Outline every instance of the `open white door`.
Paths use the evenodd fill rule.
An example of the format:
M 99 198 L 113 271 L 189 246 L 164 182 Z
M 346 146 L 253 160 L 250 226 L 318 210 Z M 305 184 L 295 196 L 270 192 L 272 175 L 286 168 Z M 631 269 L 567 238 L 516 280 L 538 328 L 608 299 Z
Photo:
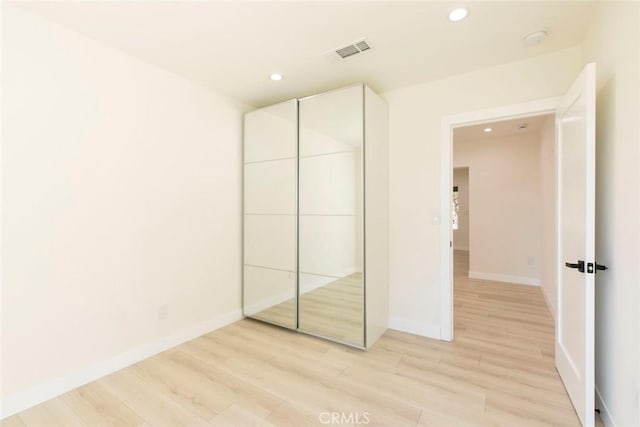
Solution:
M 556 113 L 556 125 L 558 164 L 557 218 L 558 222 L 557 316 L 556 329 L 555 363 L 582 424 L 586 427 L 592 427 L 595 421 L 594 401 L 594 276 L 599 266 L 595 263 L 595 118 L 596 67 L 593 63 L 586 66 L 567 94 L 562 99 Z

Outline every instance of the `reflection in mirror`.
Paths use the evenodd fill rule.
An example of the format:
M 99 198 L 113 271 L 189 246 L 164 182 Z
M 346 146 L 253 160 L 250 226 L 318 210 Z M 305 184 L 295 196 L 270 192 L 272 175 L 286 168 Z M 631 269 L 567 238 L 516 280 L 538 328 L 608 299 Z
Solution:
M 299 266 L 300 270 L 299 327 L 302 331 L 364 347 L 363 231 L 363 86 L 354 86 L 347 88 L 300 100 L 299 143 Z
M 243 301 L 244 315 L 290 328 L 297 328 L 296 283 L 296 226 L 297 200 L 296 196 L 297 174 L 297 101 L 293 100 L 251 112 L 245 115 L 244 177 L 244 281 Z

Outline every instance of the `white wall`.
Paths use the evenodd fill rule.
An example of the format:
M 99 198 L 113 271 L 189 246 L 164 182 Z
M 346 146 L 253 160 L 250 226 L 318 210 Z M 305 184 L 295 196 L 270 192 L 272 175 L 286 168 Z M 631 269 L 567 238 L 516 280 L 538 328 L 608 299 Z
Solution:
M 453 170 L 453 186 L 458 186 L 458 229 L 453 230 L 453 248 L 457 250 L 469 251 L 469 235 L 470 231 L 469 226 L 470 220 L 469 197 L 469 171 L 468 167 L 460 167 Z
M 541 223 L 540 238 L 540 277 L 543 293 L 551 312 L 555 318 L 557 300 L 556 293 L 556 206 L 555 193 L 556 189 L 555 154 L 555 116 L 550 116 L 545 122 L 540 132 L 540 151 L 539 158 L 540 182 L 540 219 Z
M 469 240 L 470 254 L 469 277 L 526 284 L 540 284 L 540 267 L 539 263 L 541 224 L 540 187 L 540 135 L 536 131 L 522 134 L 500 137 L 486 137 L 470 140 L 459 140 L 454 137 L 453 158 L 453 167 L 469 167 L 470 203 L 473 208 L 470 220 L 472 224 Z
M 440 134 L 442 118 L 448 115 L 561 95 L 566 91 L 581 69 L 581 49 L 576 47 L 522 61 L 484 69 L 432 82 L 387 92 L 382 96 L 388 101 L 390 117 L 390 298 L 390 326 L 429 336 L 440 337 L 440 291 L 442 256 L 448 256 L 440 253 L 440 225 L 432 217 L 441 215 L 440 199 L 441 177 L 447 172 L 440 168 Z
M 623 427 L 640 425 L 640 257 L 640 71 L 640 4 L 636 2 L 602 2 L 584 45 L 584 62 L 597 62 L 598 90 L 597 94 L 596 179 L 596 262 L 610 266 L 610 270 L 596 275 L 596 387 L 603 402 L 598 402 L 605 424 Z
M 240 317 L 241 123 L 244 106 L 176 76 L 89 39 L 5 5 L 3 20 L 3 196 L 2 393 L 5 415 L 133 361 Z M 166 320 L 159 319 L 162 305 L 168 308 Z

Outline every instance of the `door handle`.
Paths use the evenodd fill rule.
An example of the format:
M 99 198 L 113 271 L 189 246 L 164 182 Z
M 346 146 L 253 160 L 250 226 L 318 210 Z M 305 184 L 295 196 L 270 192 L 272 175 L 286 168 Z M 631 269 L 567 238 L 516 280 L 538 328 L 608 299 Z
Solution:
M 579 272 L 584 273 L 585 271 L 585 262 L 582 260 L 578 260 L 578 262 L 576 263 L 570 263 L 566 262 L 565 265 L 567 267 L 575 269 L 578 269 Z
M 594 274 L 599 270 L 603 271 L 608 269 L 608 267 L 607 266 L 595 263 L 588 263 L 587 266 L 587 273 L 591 273 Z

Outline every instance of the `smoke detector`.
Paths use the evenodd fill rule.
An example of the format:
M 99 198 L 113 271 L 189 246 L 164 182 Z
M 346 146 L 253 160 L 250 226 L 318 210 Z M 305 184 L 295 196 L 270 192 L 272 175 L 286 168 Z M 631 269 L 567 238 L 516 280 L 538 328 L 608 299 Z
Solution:
M 539 28 L 527 34 L 523 39 L 524 43 L 528 45 L 536 45 L 540 43 L 545 40 L 548 34 L 548 30 L 545 28 Z
M 337 55 L 342 59 L 345 59 L 364 52 L 370 50 L 371 48 L 367 41 L 363 39 L 348 45 L 335 49 L 334 50 Z

